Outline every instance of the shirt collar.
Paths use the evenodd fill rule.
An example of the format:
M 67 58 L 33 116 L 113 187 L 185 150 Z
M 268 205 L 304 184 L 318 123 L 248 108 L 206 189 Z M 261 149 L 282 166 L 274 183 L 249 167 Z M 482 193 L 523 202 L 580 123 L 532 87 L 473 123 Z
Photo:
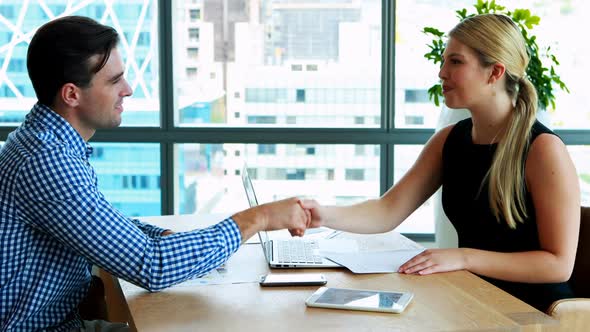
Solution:
M 92 153 L 93 149 L 70 124 L 60 115 L 47 106 L 39 102 L 36 103 L 31 111 L 26 117 L 25 122 L 34 122 L 42 124 L 46 128 L 53 132 L 56 136 L 59 139 L 70 145 L 76 153 L 88 159 Z

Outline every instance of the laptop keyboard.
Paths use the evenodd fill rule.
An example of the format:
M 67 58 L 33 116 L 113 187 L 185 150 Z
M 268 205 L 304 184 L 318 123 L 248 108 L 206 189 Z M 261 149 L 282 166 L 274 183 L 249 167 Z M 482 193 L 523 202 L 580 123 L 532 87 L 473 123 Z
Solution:
M 319 249 L 319 243 L 315 241 L 277 241 L 277 258 L 279 263 L 293 263 L 316 264 L 321 264 L 323 260 L 322 256 L 313 253 Z

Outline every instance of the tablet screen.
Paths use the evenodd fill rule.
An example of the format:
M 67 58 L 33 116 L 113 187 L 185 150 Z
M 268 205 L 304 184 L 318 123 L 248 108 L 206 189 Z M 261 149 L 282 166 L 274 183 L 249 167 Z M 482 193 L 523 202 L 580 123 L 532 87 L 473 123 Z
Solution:
M 314 302 L 318 303 L 329 304 L 334 304 L 348 306 L 379 308 L 391 308 L 400 299 L 403 294 L 401 293 L 383 292 L 359 290 L 329 288 Z

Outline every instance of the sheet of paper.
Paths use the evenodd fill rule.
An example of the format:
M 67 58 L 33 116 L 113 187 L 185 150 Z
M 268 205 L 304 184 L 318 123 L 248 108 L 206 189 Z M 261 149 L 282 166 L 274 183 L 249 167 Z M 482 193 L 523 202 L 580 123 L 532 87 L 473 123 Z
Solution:
M 211 285 L 226 284 L 249 283 L 259 282 L 260 275 L 247 272 L 242 269 L 238 269 L 228 270 L 225 265 L 223 265 L 201 277 L 190 279 L 173 287 L 185 287 L 200 286 Z
M 421 249 L 395 250 L 364 252 L 358 252 L 354 253 L 350 252 L 321 252 L 325 257 L 337 263 L 346 267 L 354 273 L 388 273 L 397 272 L 400 266 L 424 250 L 423 248 Z
M 420 245 L 395 232 L 390 232 L 383 234 L 363 235 L 346 234 L 346 238 L 353 238 L 357 240 L 361 252 L 391 251 L 398 250 L 416 250 L 424 248 Z

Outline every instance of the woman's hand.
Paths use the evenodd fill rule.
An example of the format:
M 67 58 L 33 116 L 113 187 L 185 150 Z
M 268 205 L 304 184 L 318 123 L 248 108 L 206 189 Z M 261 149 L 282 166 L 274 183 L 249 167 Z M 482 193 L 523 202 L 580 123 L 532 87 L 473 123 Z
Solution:
M 316 201 L 307 199 L 309 200 L 303 200 L 300 204 L 302 208 L 309 212 L 310 220 L 309 225 L 308 223 L 307 228 L 314 228 L 322 226 L 325 224 L 325 216 L 323 211 L 323 207 Z
M 463 249 L 459 248 L 460 249 L 429 249 L 424 251 L 403 264 L 398 271 L 398 272 L 407 274 L 416 273 L 424 275 L 441 272 L 446 272 L 466 269 L 466 257 Z

